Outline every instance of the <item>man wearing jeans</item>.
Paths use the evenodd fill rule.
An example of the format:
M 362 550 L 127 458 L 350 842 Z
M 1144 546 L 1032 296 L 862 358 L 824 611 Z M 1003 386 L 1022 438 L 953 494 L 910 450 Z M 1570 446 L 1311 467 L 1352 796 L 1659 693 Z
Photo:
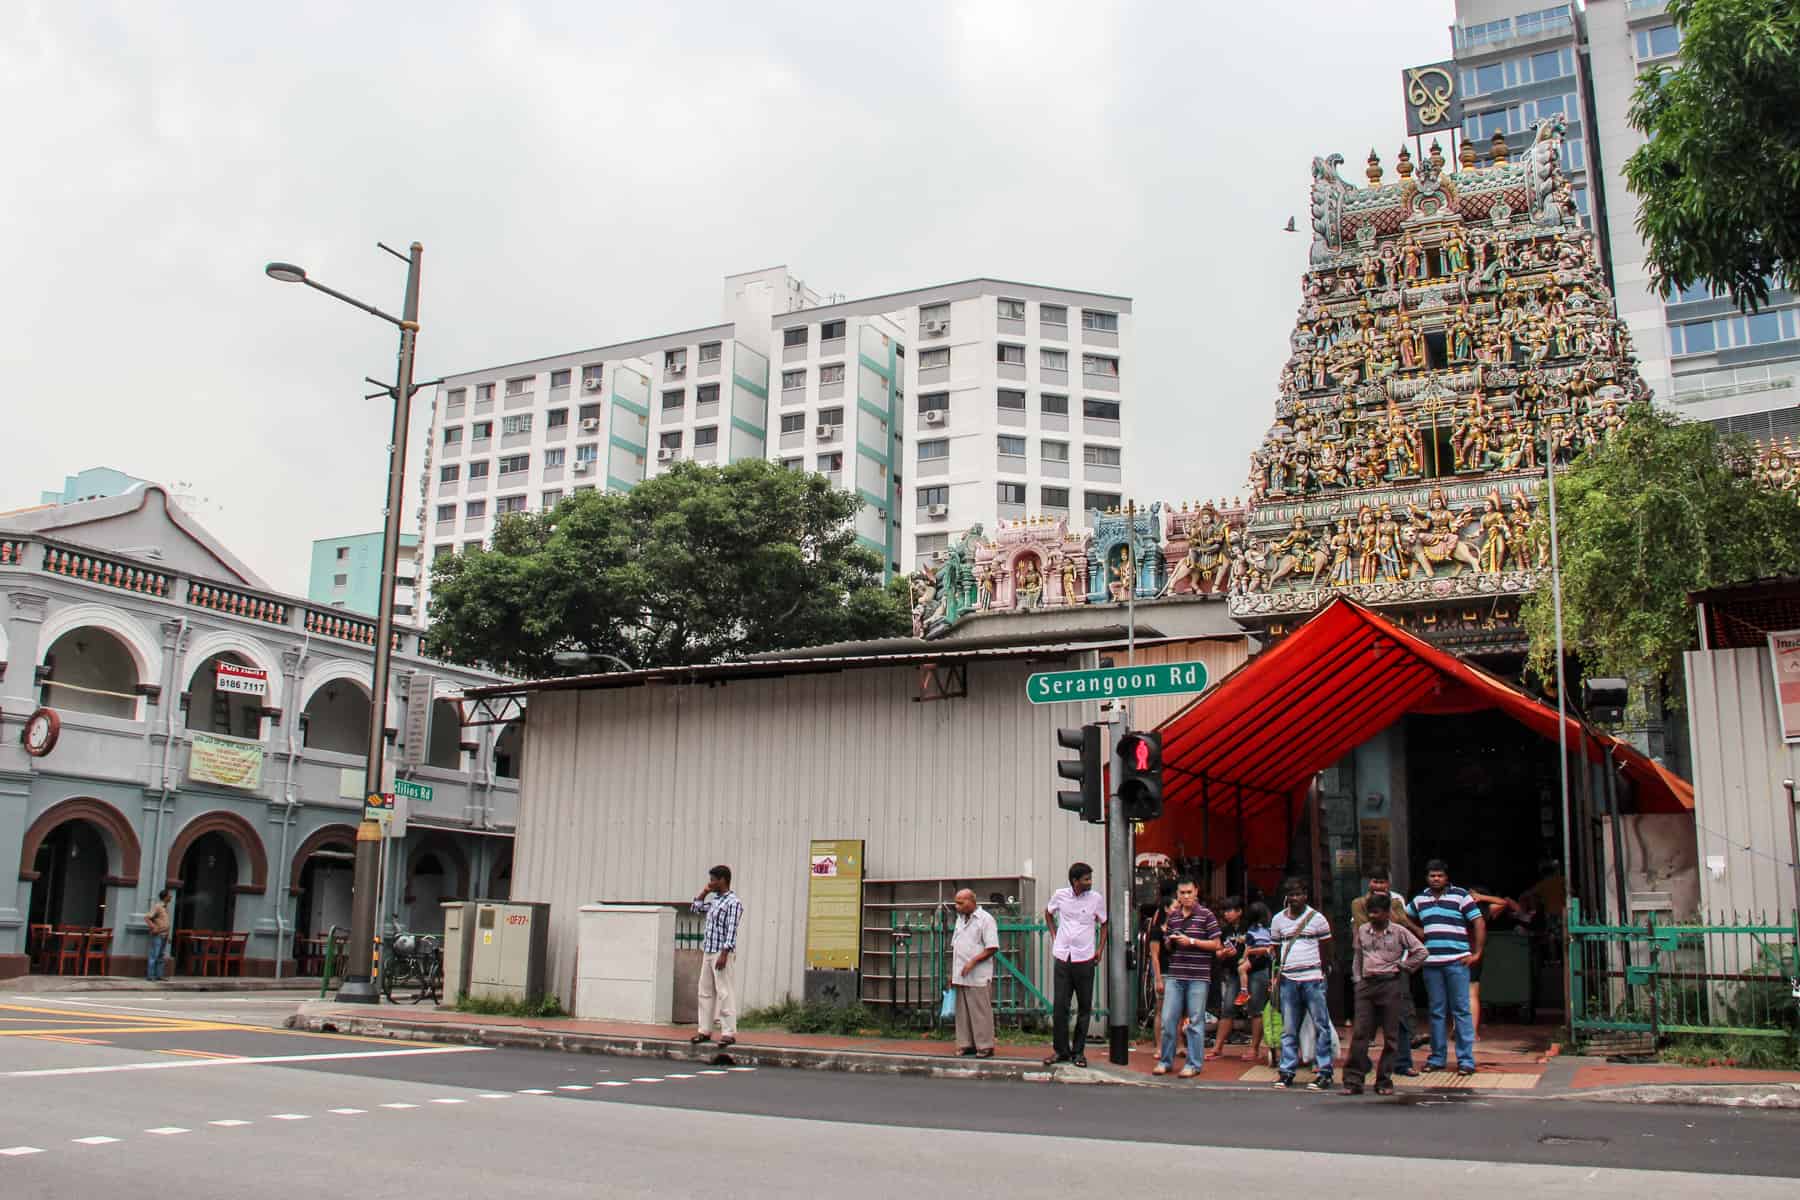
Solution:
M 1474 1030 L 1469 991 L 1470 966 L 1480 961 L 1485 947 L 1486 927 L 1481 911 L 1468 891 L 1450 884 L 1446 862 L 1435 859 L 1426 864 L 1427 887 L 1407 905 L 1407 914 L 1421 927 L 1428 956 L 1423 970 L 1429 1006 L 1431 1052 L 1425 1067 L 1426 1071 L 1443 1070 L 1447 1059 L 1447 1020 L 1453 1023 L 1459 1075 L 1467 1076 L 1475 1074 Z
M 1078 861 L 1068 869 L 1069 886 L 1055 891 L 1044 914 L 1053 934 L 1054 975 L 1053 1030 L 1054 1053 L 1045 1060 L 1047 1065 L 1067 1062 L 1086 1067 L 1085 1044 L 1091 1012 L 1095 968 L 1106 943 L 1106 907 L 1104 896 L 1092 888 L 1092 866 Z M 1076 1001 L 1077 1015 L 1072 1044 L 1069 1029 L 1071 996 Z
M 1316 1077 L 1306 1085 L 1309 1091 L 1327 1091 L 1332 1087 L 1335 1038 L 1327 1004 L 1321 948 L 1332 937 L 1328 920 L 1308 905 L 1309 888 L 1304 881 L 1292 877 L 1283 886 L 1287 904 L 1270 925 L 1277 952 L 1278 993 L 1283 1025 L 1277 1088 L 1291 1088 L 1299 1065 L 1300 1027 L 1303 1018 L 1313 1021 Z
M 168 906 L 173 893 L 165 888 L 159 895 L 156 902 L 146 915 L 146 925 L 149 935 L 149 946 L 146 964 L 146 980 L 159 983 L 166 978 L 167 951 L 171 924 L 171 919 Z
M 1186 1062 L 1179 1075 L 1183 1078 L 1199 1076 L 1204 1055 L 1205 1014 L 1208 989 L 1215 955 L 1221 948 L 1221 928 L 1215 915 L 1198 901 L 1197 883 L 1185 878 L 1178 883 L 1176 907 L 1167 915 L 1163 935 L 1163 964 L 1161 981 L 1164 989 L 1160 1053 L 1154 1074 L 1167 1074 L 1173 1063 L 1179 1030 L 1184 1013 L 1187 1019 Z

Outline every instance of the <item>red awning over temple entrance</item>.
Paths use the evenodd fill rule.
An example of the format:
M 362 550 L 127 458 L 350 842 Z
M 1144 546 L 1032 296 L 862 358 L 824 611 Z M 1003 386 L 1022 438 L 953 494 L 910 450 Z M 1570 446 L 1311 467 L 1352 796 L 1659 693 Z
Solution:
M 1248 662 L 1163 724 L 1166 798 L 1170 815 L 1206 811 L 1223 816 L 1278 810 L 1302 790 L 1311 777 L 1407 714 L 1450 715 L 1497 709 L 1549 740 L 1557 739 L 1557 711 L 1482 670 L 1402 630 L 1368 609 L 1339 597 L 1271 649 Z M 1568 743 L 1598 763 L 1610 747 L 1632 785 L 1639 812 L 1680 812 L 1693 807 L 1693 787 L 1621 741 L 1583 729 L 1572 717 L 1568 723 Z M 1140 843 L 1147 849 L 1163 849 L 1154 824 Z

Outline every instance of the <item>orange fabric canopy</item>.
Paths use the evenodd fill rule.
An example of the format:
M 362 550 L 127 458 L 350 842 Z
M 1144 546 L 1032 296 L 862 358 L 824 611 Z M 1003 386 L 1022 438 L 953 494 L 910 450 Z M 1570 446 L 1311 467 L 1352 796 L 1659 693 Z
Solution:
M 1165 796 L 1171 807 L 1191 806 L 1207 796 L 1214 811 L 1223 812 L 1226 792 L 1242 790 L 1256 795 L 1245 811 L 1258 811 L 1285 801 L 1310 779 L 1407 713 L 1456 714 L 1496 708 L 1553 742 L 1557 738 L 1558 712 L 1507 683 L 1401 629 L 1365 607 L 1338 597 L 1271 649 L 1248 662 L 1159 726 L 1164 738 Z M 1639 812 L 1679 812 L 1693 809 L 1693 787 L 1625 743 L 1591 730 L 1568 718 L 1568 742 L 1598 763 L 1610 747 L 1632 784 Z

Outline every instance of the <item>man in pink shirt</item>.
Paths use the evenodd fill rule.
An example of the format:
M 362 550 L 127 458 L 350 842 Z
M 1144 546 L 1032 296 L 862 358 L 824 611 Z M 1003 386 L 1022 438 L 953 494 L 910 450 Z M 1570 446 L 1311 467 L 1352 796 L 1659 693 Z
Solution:
M 1093 867 L 1078 861 L 1068 869 L 1069 886 L 1055 891 L 1044 913 L 1053 935 L 1054 985 L 1053 1022 L 1054 1054 L 1046 1059 L 1046 1065 L 1068 1062 L 1084 1068 L 1087 1064 L 1084 1052 L 1091 1012 L 1095 970 L 1105 949 L 1107 915 L 1104 895 L 1093 889 Z M 1076 1000 L 1077 1016 L 1071 1043 L 1069 1025 L 1071 995 Z

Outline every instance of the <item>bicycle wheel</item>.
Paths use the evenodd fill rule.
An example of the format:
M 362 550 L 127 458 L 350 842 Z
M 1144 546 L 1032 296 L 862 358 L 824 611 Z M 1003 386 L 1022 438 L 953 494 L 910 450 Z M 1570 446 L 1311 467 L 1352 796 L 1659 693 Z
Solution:
M 442 963 L 440 958 L 434 958 L 421 974 L 419 992 L 413 1003 L 421 1003 L 428 999 L 436 1003 L 441 997 Z

